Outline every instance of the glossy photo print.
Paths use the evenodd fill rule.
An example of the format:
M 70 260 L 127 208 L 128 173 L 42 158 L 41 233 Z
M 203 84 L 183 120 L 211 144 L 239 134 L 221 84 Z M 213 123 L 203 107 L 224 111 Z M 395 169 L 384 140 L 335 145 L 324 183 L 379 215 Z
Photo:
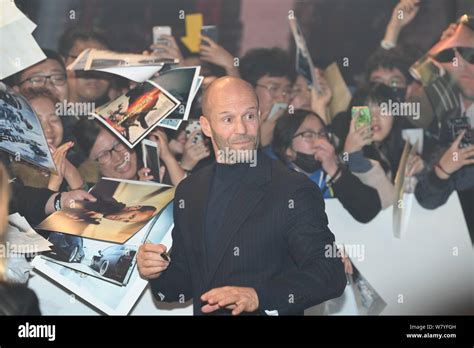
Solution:
M 173 205 L 171 201 L 161 213 L 150 221 L 124 245 L 100 242 L 96 242 L 92 248 L 92 242 L 83 237 L 82 252 L 78 255 L 83 261 L 89 258 L 92 264 L 84 265 L 76 258 L 71 262 L 40 256 L 35 257 L 32 264 L 39 273 L 43 274 L 56 283 L 77 295 L 100 312 L 110 315 L 127 315 L 132 309 L 147 285 L 147 281 L 141 278 L 136 267 L 136 254 L 132 253 L 133 247 L 131 247 L 126 262 L 131 258 L 124 281 L 120 282 L 107 275 L 107 271 L 100 275 L 101 269 L 104 270 L 105 261 L 109 261 L 108 271 L 113 272 L 112 263 L 115 255 L 129 246 L 136 246 L 148 241 L 154 243 L 161 243 L 171 247 L 171 231 L 173 227 Z M 100 245 L 102 257 L 96 257 L 100 255 L 97 249 Z M 99 271 L 94 271 L 98 265 Z M 90 247 L 92 252 L 87 251 Z
M 0 86 L 0 149 L 8 152 L 18 161 L 23 160 L 54 173 L 56 169 L 42 127 L 38 118 L 24 97 L 11 91 L 4 90 Z
M 159 121 L 170 114 L 179 106 L 180 102 L 171 94 L 161 87 L 151 82 L 146 82 L 139 85 L 133 89 L 99 108 L 95 111 L 94 116 L 114 133 L 131 149 L 135 146 L 150 132 L 157 126 Z
M 43 221 L 37 228 L 43 230 L 63 233 L 80 237 L 117 243 L 124 243 L 145 226 L 147 222 L 160 213 L 165 206 L 173 199 L 175 189 L 170 186 L 146 182 L 109 179 L 104 178 L 89 192 L 97 198 L 97 202 L 85 201 L 78 201 L 68 207 L 64 207 L 61 211 L 56 212 Z
M 104 242 L 94 240 L 66 234 L 51 232 L 47 240 L 51 243 L 52 252 L 42 254 L 44 258 L 76 270 L 82 273 L 91 275 L 103 280 L 112 282 L 119 285 L 126 285 L 128 281 L 129 276 L 134 264 L 134 257 L 138 247 L 135 245 Z
M 199 83 L 200 66 L 193 67 L 173 68 L 159 72 L 157 77 L 152 78 L 151 80 L 166 90 L 181 103 L 174 111 L 166 118 L 187 120 L 188 118 L 194 96 L 197 89 L 196 87 Z

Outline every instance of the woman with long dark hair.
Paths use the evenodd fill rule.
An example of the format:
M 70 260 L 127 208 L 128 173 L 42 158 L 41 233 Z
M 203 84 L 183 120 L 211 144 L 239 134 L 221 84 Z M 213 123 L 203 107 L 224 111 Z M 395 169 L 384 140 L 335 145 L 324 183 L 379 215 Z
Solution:
M 382 108 L 382 103 L 397 102 L 393 97 L 393 91 L 388 87 L 382 84 L 372 84 L 358 90 L 352 99 L 351 106 L 368 106 L 371 114 L 371 124 L 356 128 L 356 118 L 351 119 L 348 132 L 343 138 L 343 152 L 347 157 L 348 169 L 365 184 L 374 188 L 378 191 L 383 209 L 393 204 L 395 197 L 395 188 L 393 182 L 398 168 L 404 145 L 402 137 L 403 120 L 402 116 L 391 115 L 389 108 Z M 420 172 L 424 167 L 424 163 L 417 154 L 408 159 L 406 176 L 410 177 Z

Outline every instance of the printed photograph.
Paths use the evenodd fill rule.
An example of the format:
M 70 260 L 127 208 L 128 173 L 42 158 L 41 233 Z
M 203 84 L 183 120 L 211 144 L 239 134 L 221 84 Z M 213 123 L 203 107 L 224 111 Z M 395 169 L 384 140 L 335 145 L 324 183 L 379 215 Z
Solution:
M 123 245 L 96 241 L 91 239 L 59 233 L 51 232 L 47 240 L 53 245 L 51 247 L 52 251 L 42 255 L 44 258 L 76 270 L 85 274 L 91 275 L 103 280 L 110 281 L 119 285 L 126 285 L 130 274 L 133 269 L 137 247 L 127 244 Z
M 167 117 L 173 119 L 178 119 L 187 120 L 193 99 L 197 90 L 200 68 L 199 66 L 195 67 L 174 68 L 164 71 L 160 71 L 157 76 L 151 80 L 166 90 L 181 103 L 177 109 L 176 109 Z
M 34 258 L 32 264 L 37 271 L 45 275 L 54 282 L 67 289 L 94 307 L 100 312 L 110 315 L 128 315 L 146 287 L 147 281 L 141 278 L 136 267 L 136 256 L 134 247 L 148 241 L 154 243 L 163 243 L 169 246 L 171 242 L 171 233 L 173 226 L 173 205 L 171 201 L 162 212 L 152 220 L 124 245 L 97 242 L 74 236 L 68 236 L 55 233 L 55 237 L 50 237 L 51 243 L 56 243 L 53 247 L 59 255 L 61 249 L 67 253 L 63 256 L 48 254 L 48 256 L 41 255 Z M 73 244 L 73 254 L 68 252 Z M 123 265 L 118 264 L 122 256 Z M 76 254 L 74 250 L 81 250 Z M 127 256 L 127 247 L 129 251 Z M 121 276 L 125 273 L 125 277 Z
M 54 173 L 56 170 L 42 127 L 38 118 L 24 97 L 18 94 L 0 88 L 0 148 L 14 156 L 16 160 L 23 160 L 47 170 Z
M 93 115 L 119 137 L 129 148 L 133 148 L 142 139 L 157 126 L 159 121 L 173 112 L 180 104 L 178 100 L 163 88 L 152 82 L 146 82 L 139 85 L 125 94 L 97 109 Z
M 89 201 L 77 201 L 69 206 L 64 207 L 44 220 L 37 228 L 43 230 L 58 232 L 80 237 L 117 243 L 124 243 L 145 226 L 147 222 L 160 213 L 168 203 L 172 201 L 175 189 L 170 186 L 147 182 L 127 181 L 103 178 L 98 182 L 90 192 L 97 199 L 95 202 Z M 72 245 L 79 246 L 82 242 L 75 240 L 71 240 Z

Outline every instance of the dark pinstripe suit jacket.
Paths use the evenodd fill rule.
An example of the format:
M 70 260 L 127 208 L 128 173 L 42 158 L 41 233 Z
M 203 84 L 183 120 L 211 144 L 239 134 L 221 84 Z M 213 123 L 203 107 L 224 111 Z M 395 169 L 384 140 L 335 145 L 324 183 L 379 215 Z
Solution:
M 241 180 L 241 186 L 224 213 L 217 255 L 208 269 L 204 238 L 203 223 L 211 176 L 213 171 L 212 165 L 204 168 L 181 182 L 177 188 L 174 201 L 174 228 L 172 232 L 173 242 L 170 266 L 159 278 L 150 281 L 153 293 L 158 300 L 172 302 L 193 299 L 194 315 L 202 315 L 200 296 L 212 288 L 226 286 L 255 287 L 259 298 L 259 309 L 255 314 L 302 314 L 304 309 L 341 295 L 345 287 L 346 281 L 342 261 L 338 258 L 325 256 L 326 248 L 332 247 L 335 238 L 327 226 L 328 222 L 324 209 L 324 201 L 318 187 L 305 176 L 290 170 L 259 152 L 257 166 L 250 168 Z M 224 309 L 219 314 L 231 313 Z

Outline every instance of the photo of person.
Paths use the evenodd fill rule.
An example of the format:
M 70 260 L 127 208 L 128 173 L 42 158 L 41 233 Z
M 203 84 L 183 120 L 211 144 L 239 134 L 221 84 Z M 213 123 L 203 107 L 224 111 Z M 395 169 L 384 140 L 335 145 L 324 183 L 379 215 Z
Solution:
M 52 248 L 67 250 L 72 245 L 80 245 L 82 250 L 78 254 L 82 261 L 69 262 L 52 254 L 45 254 L 35 257 L 32 264 L 38 272 L 45 275 L 54 282 L 59 284 L 102 312 L 111 315 L 128 315 L 147 286 L 147 281 L 141 278 L 136 266 L 136 247 L 146 241 L 154 243 L 160 243 L 171 244 L 171 231 L 173 227 L 173 203 L 168 203 L 164 208 L 161 213 L 151 220 L 137 233 L 124 244 L 119 244 L 97 241 L 91 239 L 57 233 L 51 239 L 52 232 L 49 237 L 55 244 Z
M 132 89 L 126 93 L 97 109 L 93 115 L 116 134 L 128 147 L 132 148 L 140 141 L 156 126 L 160 120 L 169 115 L 180 105 L 180 101 L 164 89 L 156 84 L 149 82 L 145 82 Z
M 75 201 L 50 216 L 39 225 L 38 229 L 68 234 L 86 238 L 117 243 L 124 243 L 145 226 L 147 222 L 160 213 L 163 208 L 174 198 L 174 187 L 152 183 L 102 178 L 90 192 L 95 197 L 97 201 Z

